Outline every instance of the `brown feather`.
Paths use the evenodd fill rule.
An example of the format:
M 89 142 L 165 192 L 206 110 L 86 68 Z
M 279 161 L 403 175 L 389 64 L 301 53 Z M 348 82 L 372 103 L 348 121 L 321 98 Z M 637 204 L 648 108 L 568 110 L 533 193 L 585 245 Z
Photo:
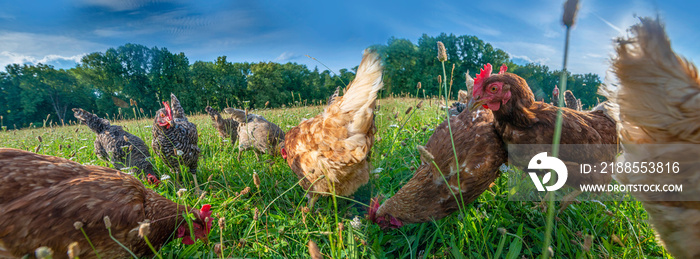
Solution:
M 667 250 L 676 258 L 700 258 L 700 248 L 697 244 L 700 238 L 700 180 L 698 176 L 700 165 L 700 150 L 697 146 L 700 140 L 700 80 L 696 66 L 674 52 L 663 25 L 659 20 L 646 17 L 640 19 L 640 23 L 631 27 L 632 38 L 618 38 L 616 49 L 617 57 L 612 60 L 613 70 L 619 80 L 618 93 L 608 92 L 608 98 L 619 105 L 621 130 L 620 134 L 625 152 L 621 158 L 628 162 L 646 161 L 680 163 L 680 170 L 677 175 L 666 177 L 644 174 L 616 174 L 615 179 L 624 184 L 648 184 L 652 185 L 675 184 L 683 186 L 683 190 L 672 200 L 660 200 L 655 197 L 658 193 L 634 192 L 635 197 L 643 203 L 653 225 Z M 651 146 L 644 148 L 637 144 L 695 144 L 691 145 Z M 640 149 L 645 152 L 633 152 Z
M 112 224 L 111 228 L 113 236 L 139 256 L 143 256 L 153 254 L 144 241 L 137 234 L 140 221 L 151 220 L 151 231 L 148 238 L 157 249 L 173 238 L 173 233 L 184 220 L 181 216 L 184 211 L 197 212 L 189 207 L 177 204 L 164 198 L 146 187 L 136 178 L 113 169 L 95 166 L 84 166 L 66 159 L 36 154 L 16 149 L 0 149 L 0 247 L 16 257 L 31 254 L 38 246 L 47 246 L 53 249 L 55 258 L 66 258 L 66 251 L 70 243 L 75 242 L 82 248 L 78 256 L 82 258 L 97 258 L 81 232 L 73 226 L 75 222 L 80 222 L 102 258 L 121 258 L 131 256 L 109 237 L 102 218 L 109 215 Z

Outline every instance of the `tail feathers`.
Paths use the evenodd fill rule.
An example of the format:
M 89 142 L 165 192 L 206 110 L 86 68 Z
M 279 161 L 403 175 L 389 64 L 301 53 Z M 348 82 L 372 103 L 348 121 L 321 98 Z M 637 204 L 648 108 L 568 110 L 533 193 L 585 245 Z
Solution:
M 220 117 L 220 113 L 216 110 L 211 107 L 212 106 L 207 106 L 205 109 L 205 110 L 208 114 L 208 115 L 214 119 L 218 118 L 217 117 L 217 116 Z
M 232 108 L 225 108 L 224 110 L 227 114 L 231 114 L 233 119 L 239 123 L 246 123 L 247 121 L 247 116 L 246 111 L 238 109 Z
M 183 108 L 180 103 L 178 99 L 175 95 L 171 93 L 171 107 L 174 119 L 175 118 L 185 118 L 185 113 Z
M 353 119 L 353 124 L 350 129 L 352 131 L 368 131 L 371 123 L 375 101 L 377 97 L 378 91 L 382 89 L 383 85 L 382 77 L 383 73 L 383 68 L 379 55 L 375 52 L 366 50 L 358 69 L 356 77 L 348 87 L 342 99 L 338 104 L 341 113 L 347 113 L 354 114 Z
M 622 137 L 626 142 L 649 143 L 666 143 L 683 142 L 700 143 L 700 96 L 700 83 L 697 67 L 678 55 L 673 51 L 663 25 L 659 20 L 648 18 L 640 18 L 641 22 L 631 28 L 633 38 L 621 38 L 617 40 L 617 57 L 613 59 L 612 67 L 619 81 L 618 91 L 614 97 L 614 101 L 620 106 L 620 117 L 624 123 Z

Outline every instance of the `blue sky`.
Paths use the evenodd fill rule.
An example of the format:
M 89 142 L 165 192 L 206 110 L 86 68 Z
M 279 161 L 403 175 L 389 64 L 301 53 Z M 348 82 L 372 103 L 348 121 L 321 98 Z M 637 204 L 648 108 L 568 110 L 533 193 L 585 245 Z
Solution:
M 415 43 L 423 33 L 434 36 L 442 32 L 458 35 L 474 35 L 509 53 L 511 57 L 544 64 L 553 69 L 561 69 L 564 35 L 564 29 L 560 22 L 563 0 L 519 1 L 306 1 L 239 1 L 207 0 L 203 1 L 135 0 L 38 0 L 34 1 L 0 1 L 0 67 L 12 63 L 48 63 L 60 68 L 70 68 L 85 54 L 131 43 L 168 48 L 172 52 L 184 52 L 191 63 L 198 60 L 213 61 L 224 54 L 232 62 L 255 61 L 295 62 L 325 69 L 304 55 L 313 56 L 335 70 L 354 67 L 359 63 L 363 49 L 374 44 L 385 44 L 391 36 L 408 39 Z M 612 51 L 612 39 L 625 33 L 626 29 L 638 20 L 633 15 L 644 16 L 660 14 L 664 18 L 674 49 L 697 63 L 699 58 L 700 26 L 700 1 L 639 1 L 582 0 L 577 23 L 573 30 L 569 69 L 575 73 L 596 73 L 604 77 Z

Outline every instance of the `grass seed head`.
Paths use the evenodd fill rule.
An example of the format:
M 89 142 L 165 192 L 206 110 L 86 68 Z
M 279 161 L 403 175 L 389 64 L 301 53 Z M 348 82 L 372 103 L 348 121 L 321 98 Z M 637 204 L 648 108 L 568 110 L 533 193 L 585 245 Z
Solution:
M 84 224 L 80 221 L 75 221 L 77 222 L 73 222 L 75 223 L 73 224 L 76 230 L 78 230 L 82 229 Z
M 260 189 L 260 179 L 257 173 L 257 172 L 254 171 L 253 176 L 254 185 L 255 185 L 257 189 Z
M 111 221 L 109 217 L 110 216 L 104 216 L 103 220 L 106 228 L 108 229 L 111 228 Z
M 140 223 L 139 229 L 138 233 L 141 238 L 147 237 L 150 233 L 150 222 L 151 221 L 147 220 L 144 222 Z
M 256 207 L 254 210 L 253 220 L 256 221 L 260 218 L 259 217 L 260 212 L 258 208 Z
M 577 0 L 567 0 L 564 5 L 564 11 L 562 19 L 563 24 L 568 27 L 572 27 L 575 23 L 576 16 L 579 8 L 579 1 Z
M 319 248 L 315 242 L 311 240 L 309 240 L 308 245 L 309 254 L 312 259 L 322 259 L 323 257 L 323 255 L 321 253 Z
M 447 61 L 447 57 L 445 45 L 440 41 L 437 42 L 438 50 L 438 55 L 437 57 L 440 62 L 444 62 Z
M 223 230 L 225 225 L 225 217 L 220 217 L 218 221 L 218 223 L 220 230 Z

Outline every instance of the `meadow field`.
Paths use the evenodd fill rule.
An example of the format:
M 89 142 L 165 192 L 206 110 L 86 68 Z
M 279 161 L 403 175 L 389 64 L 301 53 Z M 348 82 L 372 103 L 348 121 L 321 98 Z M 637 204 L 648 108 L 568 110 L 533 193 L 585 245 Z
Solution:
M 298 185 L 298 179 L 282 158 L 244 152 L 238 160 L 238 149 L 231 143 L 220 138 L 206 114 L 189 115 L 189 120 L 197 124 L 202 155 L 199 162 L 198 181 L 206 193 L 200 196 L 193 191 L 194 185 L 190 174 L 172 175 L 159 158 L 153 157 L 152 161 L 160 174 L 171 177 L 158 187 L 150 186 L 162 195 L 176 202 L 193 206 L 210 203 L 216 219 L 223 218 L 224 226 L 215 225 L 207 241 L 184 246 L 177 240 L 163 247 L 156 257 L 169 258 L 308 258 L 307 242 L 312 239 L 318 245 L 322 254 L 329 258 L 534 258 L 550 252 L 555 258 L 615 258 L 670 257 L 657 240 L 641 203 L 634 201 L 603 202 L 587 201 L 572 205 L 555 217 L 551 249 L 544 249 L 546 216 L 533 202 L 509 201 L 506 186 L 506 177 L 501 176 L 490 190 L 485 191 L 475 202 L 463 205 L 459 211 L 444 219 L 420 224 L 408 225 L 396 230 L 382 230 L 365 219 L 370 198 L 378 195 L 393 196 L 412 176 L 412 170 L 421 163 L 416 145 L 425 145 L 434 128 L 447 117 L 436 99 L 387 98 L 378 100 L 376 115 L 377 135 L 371 158 L 373 168 L 369 183 L 351 197 L 321 197 L 311 211 L 304 210 L 307 204 L 306 192 Z M 22 130 L 5 129 L 0 134 L 0 146 L 27 150 L 70 159 L 85 164 L 109 166 L 107 162 L 99 159 L 93 151 L 94 134 L 84 125 L 59 126 L 49 117 L 45 124 Z M 298 124 L 303 118 L 311 118 L 324 110 L 322 105 L 251 111 L 277 124 L 286 131 Z M 142 138 L 150 147 L 152 116 L 142 114 L 143 120 L 111 121 L 115 125 L 122 125 L 129 132 Z M 254 182 L 253 173 L 260 175 L 259 187 Z M 224 247 L 220 254 L 214 252 L 218 243 Z M 187 190 L 179 193 L 174 181 Z M 422 100 L 422 108 L 415 107 Z

